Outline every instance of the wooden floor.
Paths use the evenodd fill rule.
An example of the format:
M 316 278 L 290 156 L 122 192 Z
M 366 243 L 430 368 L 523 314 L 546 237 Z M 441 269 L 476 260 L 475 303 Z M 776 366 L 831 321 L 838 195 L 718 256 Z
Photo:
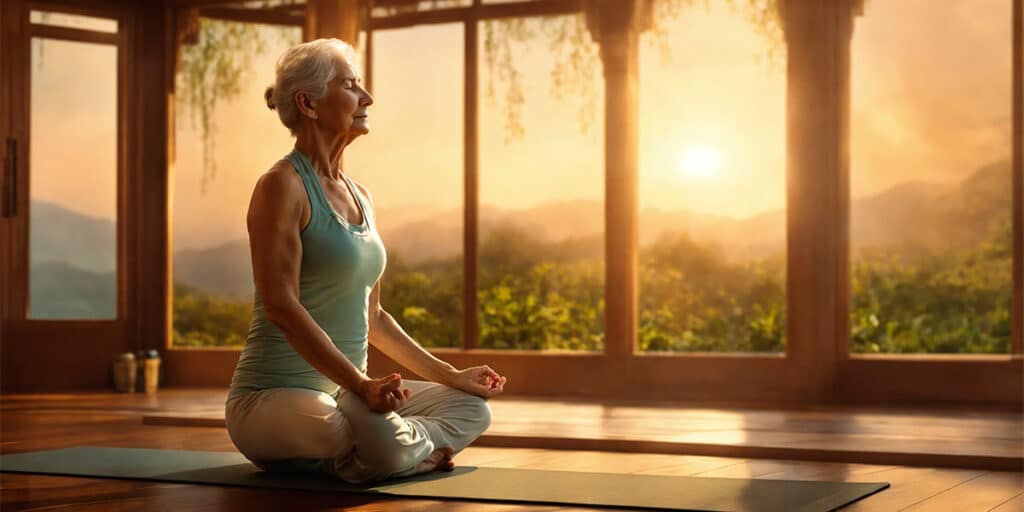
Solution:
M 889 438 L 885 451 L 924 454 L 948 444 L 949 450 L 966 456 L 1021 457 L 1021 414 L 993 411 L 934 411 L 907 409 L 843 409 L 814 407 L 788 411 L 736 407 L 696 408 L 637 407 L 626 404 L 520 400 L 505 398 L 492 400 L 494 437 L 547 440 L 580 438 L 606 442 L 649 440 L 656 449 L 660 443 L 710 441 L 709 445 L 749 446 L 776 443 L 837 444 L 855 453 Z M 478 446 L 474 445 L 457 456 L 455 464 L 500 467 L 714 477 L 890 482 L 892 487 L 842 509 L 854 511 L 1024 511 L 1024 473 L 973 468 L 945 468 L 693 455 Z M 28 395 L 0 395 L 0 454 L 83 445 L 234 451 L 224 428 L 190 427 L 142 424 L 143 415 L 222 417 L 223 390 L 162 390 L 156 395 L 99 393 Z M 385 499 L 338 494 L 0 473 L 0 507 L 3 511 L 55 509 L 92 510 L 280 510 L 437 511 L 574 511 L 598 509 L 431 500 Z
M 664 404 L 600 403 L 550 399 L 530 400 L 503 397 L 490 401 L 495 421 L 474 446 L 592 450 L 778 459 L 1003 470 L 1020 470 L 1024 465 L 1024 417 L 1016 412 L 970 409 L 931 409 L 806 406 L 800 409 L 783 411 L 745 406 L 681 407 Z M 182 391 L 151 406 L 161 411 L 144 414 L 143 423 L 155 425 L 224 427 L 224 391 Z

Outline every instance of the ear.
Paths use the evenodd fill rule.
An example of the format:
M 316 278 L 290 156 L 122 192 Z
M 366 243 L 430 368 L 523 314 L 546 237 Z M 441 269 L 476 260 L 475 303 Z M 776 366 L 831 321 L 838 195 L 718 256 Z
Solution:
M 295 97 L 295 99 L 301 113 L 307 115 L 311 113 L 315 110 L 311 103 L 309 98 L 304 91 L 297 91 Z

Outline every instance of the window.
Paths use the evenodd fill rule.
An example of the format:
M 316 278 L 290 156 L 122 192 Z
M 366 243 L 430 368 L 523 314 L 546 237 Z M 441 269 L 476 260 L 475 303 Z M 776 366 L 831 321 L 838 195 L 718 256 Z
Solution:
M 785 290 L 786 248 L 785 171 L 786 94 L 785 47 L 775 25 L 753 25 L 719 1 L 710 4 L 683 7 L 675 16 L 664 19 L 662 27 L 641 36 L 639 70 L 639 162 L 640 312 L 638 344 L 640 351 L 698 352 L 784 352 L 786 327 Z
M 200 18 L 200 38 L 196 46 L 185 48 L 177 79 L 176 158 L 173 167 L 173 346 L 235 346 L 243 344 L 251 322 L 254 288 L 245 216 L 256 180 L 275 162 L 287 154 L 295 143 L 275 112 L 268 110 L 263 99 L 265 88 L 274 82 L 275 61 L 286 48 L 300 41 L 301 29 Z M 227 58 L 216 62 L 203 49 L 217 48 L 216 56 Z
M 442 24 L 403 29 L 373 31 L 373 106 L 369 108 L 371 133 L 357 140 L 345 154 L 345 164 L 356 180 L 365 185 L 373 195 L 380 233 L 387 251 L 387 267 L 381 281 L 381 304 L 416 341 L 427 347 L 461 347 L 463 271 L 462 167 L 463 119 L 463 33 L 461 24 Z M 410 58 L 410 52 L 429 57 Z
M 117 177 L 117 84 L 118 48 L 112 45 L 31 37 L 30 169 L 29 241 L 29 319 L 112 319 L 117 317 Z M 32 19 L 59 17 L 67 21 L 79 21 L 83 17 L 63 14 L 34 12 Z
M 603 84 L 597 47 L 591 40 L 582 16 L 537 17 L 482 21 L 479 26 L 480 177 L 479 182 L 479 347 L 499 349 L 603 351 L 604 347 L 604 241 Z
M 851 114 L 851 351 L 857 353 L 1006 353 L 1010 352 L 1012 287 L 1011 180 L 1011 2 L 1007 0 L 951 0 L 939 8 L 925 0 L 879 0 L 871 2 L 857 22 L 852 45 Z

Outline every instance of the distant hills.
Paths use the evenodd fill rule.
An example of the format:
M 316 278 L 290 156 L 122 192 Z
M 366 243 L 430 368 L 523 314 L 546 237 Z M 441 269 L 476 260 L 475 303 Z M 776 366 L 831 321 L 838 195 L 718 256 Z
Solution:
M 1009 161 L 983 167 L 959 183 L 938 184 L 919 181 L 903 183 L 878 194 L 852 200 L 852 248 L 885 247 L 913 253 L 973 245 L 990 237 L 989 229 L 1010 216 L 1011 200 Z M 33 236 L 31 258 L 33 269 L 41 269 L 39 285 L 48 288 L 50 278 L 66 283 L 78 281 L 65 270 L 54 272 L 52 267 L 36 266 L 61 262 L 89 273 L 112 272 L 115 252 L 113 222 L 87 217 L 51 203 L 32 201 Z M 785 210 L 777 210 L 742 219 L 702 215 L 683 210 L 665 211 L 650 209 L 640 212 L 641 247 L 655 242 L 659 235 L 686 232 L 697 241 L 720 244 L 725 255 L 735 261 L 773 256 L 785 249 Z M 462 253 L 462 209 L 430 211 L 425 208 L 382 209 L 377 215 L 386 222 L 379 228 L 390 254 L 398 253 L 408 264 L 449 257 Z M 481 240 L 486 240 L 489 232 L 499 225 L 515 226 L 541 241 L 551 242 L 598 237 L 604 232 L 604 207 L 601 201 L 580 200 L 546 204 L 523 210 L 505 210 L 484 205 L 480 210 Z M 204 249 L 181 250 L 174 254 L 174 280 L 237 298 L 251 298 L 253 289 L 248 241 L 243 239 Z
M 31 319 L 116 319 L 116 275 L 112 272 L 98 273 L 76 267 L 65 262 L 49 261 L 32 265 L 30 280 L 29 315 Z
M 851 208 L 851 244 L 853 248 L 878 247 L 897 248 L 903 252 L 918 253 L 976 244 L 990 236 L 988 230 L 1002 219 L 1008 219 L 1012 201 L 1009 170 L 1010 164 L 1006 161 L 985 166 L 959 183 L 940 184 L 918 181 L 900 184 L 875 195 L 854 199 Z M 682 210 L 668 211 L 647 208 L 639 213 L 641 247 L 653 243 L 663 234 L 687 232 L 696 240 L 721 244 L 725 254 L 735 261 L 769 257 L 785 249 L 786 210 L 776 210 L 741 219 L 703 215 Z M 547 204 L 524 210 L 507 211 L 488 207 L 480 208 L 481 239 L 497 224 L 511 224 L 547 242 L 600 235 L 605 231 L 603 202 L 580 200 Z M 401 252 L 406 259 L 418 260 L 449 257 L 462 251 L 462 209 L 454 209 L 434 213 L 419 219 L 380 228 L 386 245 Z M 381 210 L 379 218 L 389 219 L 389 210 Z
M 47 261 L 63 261 L 81 269 L 94 272 L 113 272 L 116 267 L 116 233 L 115 224 L 109 219 L 86 216 L 59 205 L 45 201 L 33 200 L 30 205 L 30 261 L 32 265 Z

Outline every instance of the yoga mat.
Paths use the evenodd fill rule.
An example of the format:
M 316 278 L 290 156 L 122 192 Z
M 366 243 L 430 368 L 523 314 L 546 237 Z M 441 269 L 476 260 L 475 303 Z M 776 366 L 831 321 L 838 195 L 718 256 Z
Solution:
M 889 487 L 889 483 L 853 483 L 644 475 L 459 466 L 451 473 L 435 472 L 359 486 L 318 474 L 271 474 L 257 468 L 239 453 L 83 446 L 79 447 L 4 455 L 0 456 L 0 471 L 163 481 L 186 483 L 378 494 L 391 496 L 460 499 L 490 501 L 707 511 L 770 511 L 819 512 L 830 511 Z

